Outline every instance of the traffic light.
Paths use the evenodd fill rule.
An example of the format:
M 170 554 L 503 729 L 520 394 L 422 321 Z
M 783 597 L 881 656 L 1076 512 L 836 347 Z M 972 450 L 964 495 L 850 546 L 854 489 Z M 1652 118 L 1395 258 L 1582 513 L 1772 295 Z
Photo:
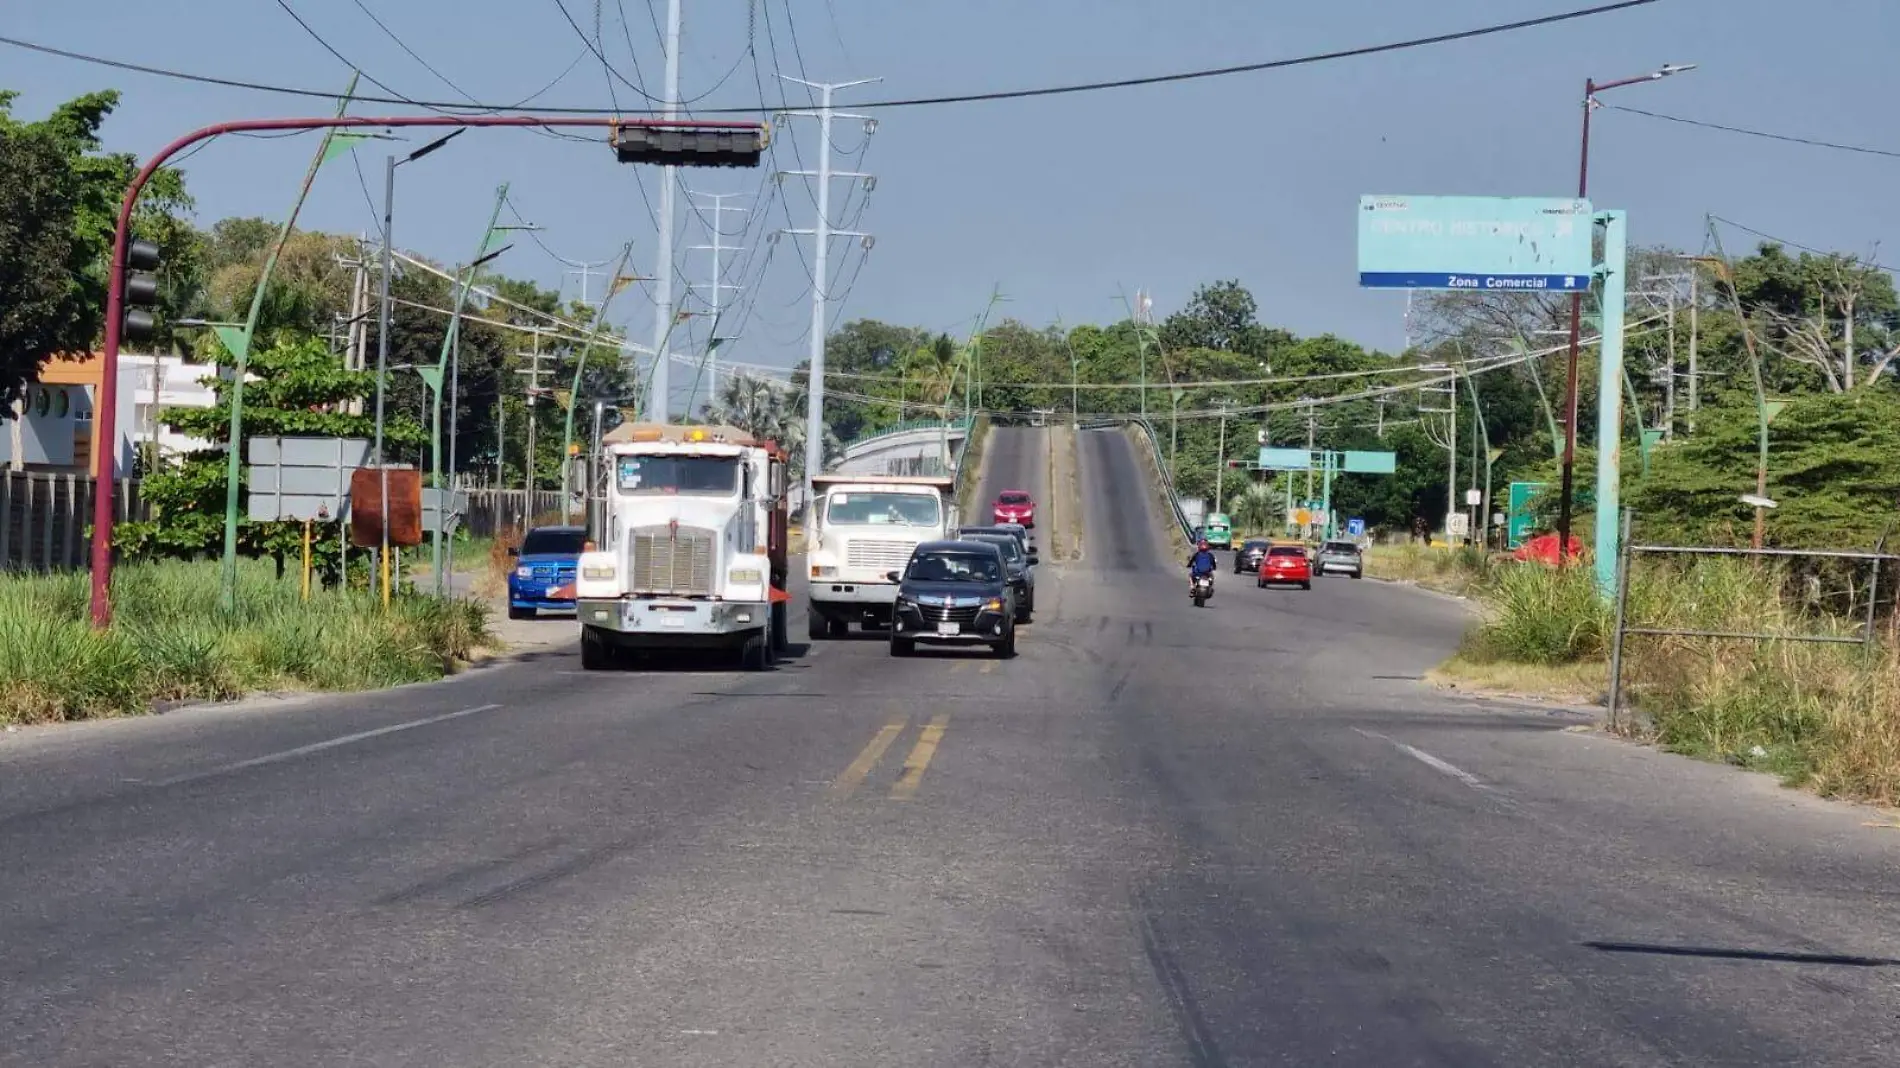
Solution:
M 141 341 L 149 339 L 156 330 L 155 308 L 158 302 L 159 284 L 156 272 L 162 261 L 161 250 L 155 242 L 135 238 L 127 246 L 121 292 L 122 306 L 121 337 L 122 341 Z
M 764 125 L 744 127 L 715 127 L 690 125 L 631 124 L 613 126 L 610 142 L 620 163 L 663 164 L 693 167 L 757 167 L 768 140 Z

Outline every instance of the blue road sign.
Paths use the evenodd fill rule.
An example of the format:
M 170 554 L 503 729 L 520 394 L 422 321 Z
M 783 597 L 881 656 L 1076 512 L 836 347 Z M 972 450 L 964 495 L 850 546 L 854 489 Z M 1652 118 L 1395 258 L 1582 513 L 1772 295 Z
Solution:
M 1588 200 L 1550 198 L 1362 195 L 1357 213 L 1358 261 L 1361 287 L 1448 290 L 1577 292 L 1591 287 L 1593 213 Z
M 1347 522 L 1347 533 L 1349 537 L 1360 538 L 1365 535 L 1365 522 L 1363 518 L 1350 518 Z

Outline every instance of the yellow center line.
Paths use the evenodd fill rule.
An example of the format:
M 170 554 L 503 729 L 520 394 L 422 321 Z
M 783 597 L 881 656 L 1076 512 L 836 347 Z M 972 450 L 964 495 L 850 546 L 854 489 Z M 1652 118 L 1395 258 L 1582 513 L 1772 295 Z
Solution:
M 908 800 L 915 796 L 924 775 L 936 751 L 947 726 L 949 714 L 938 714 L 921 730 L 919 738 L 906 760 L 899 778 L 892 788 L 891 797 L 896 800 Z
M 887 750 L 907 726 L 907 719 L 899 715 L 882 727 L 840 776 L 829 785 L 828 791 L 832 796 L 842 798 L 850 796 L 866 778 Z

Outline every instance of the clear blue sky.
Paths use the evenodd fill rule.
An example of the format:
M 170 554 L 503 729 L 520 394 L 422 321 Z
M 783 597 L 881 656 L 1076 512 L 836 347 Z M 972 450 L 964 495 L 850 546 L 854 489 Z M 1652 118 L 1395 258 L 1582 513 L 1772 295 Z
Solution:
M 1384 349 L 1400 342 L 1402 297 L 1356 289 L 1352 205 L 1364 192 L 1566 195 L 1574 191 L 1580 85 L 1692 61 L 1697 72 L 1604 95 L 1606 102 L 1828 140 L 1900 149 L 1890 118 L 1900 93 L 1900 5 L 1890 0 L 1664 0 L 1646 8 L 1476 41 L 1282 71 L 1038 100 L 885 110 L 861 163 L 879 182 L 858 224 L 878 239 L 861 273 L 854 245 L 840 240 L 846 316 L 940 327 L 967 324 L 999 283 L 1011 314 L 1033 323 L 1115 319 L 1117 287 L 1147 287 L 1163 315 L 1205 280 L 1238 276 L 1259 298 L 1263 319 L 1305 334 L 1330 331 Z M 793 30 L 810 79 L 884 78 L 883 84 L 840 94 L 840 104 L 1234 64 L 1425 35 L 1585 6 L 1585 0 L 1348 0 L 1300 4 L 1231 0 L 759 0 L 754 49 L 774 105 L 773 67 L 798 74 Z M 1900 256 L 1899 161 L 1784 144 L 1598 111 L 1591 188 L 1598 205 L 1628 209 L 1634 241 L 1700 248 L 1705 211 L 1810 245 Z M 446 262 L 466 259 L 499 181 L 557 254 L 599 262 L 631 238 L 642 273 L 654 270 L 655 225 L 635 183 L 658 178 L 614 163 L 606 150 L 517 132 L 477 131 L 401 175 L 397 241 Z M 341 90 L 348 73 L 271 0 L 194 0 L 190 3 L 9 3 L 0 32 L 48 44 L 239 79 Z M 542 87 L 585 51 L 553 0 L 361 0 L 429 63 L 484 101 L 513 101 Z M 25 91 L 15 110 L 29 119 L 79 91 L 117 86 L 126 100 L 105 131 L 110 147 L 146 154 L 185 129 L 231 116 L 324 113 L 323 103 L 171 81 L 0 48 L 0 84 Z M 304 139 L 221 140 L 187 164 L 201 219 L 283 212 L 312 148 Z M 757 105 L 742 0 L 685 0 L 684 93 L 705 107 Z M 755 305 L 733 358 L 782 365 L 803 357 L 810 246 L 798 257 L 785 237 L 765 269 L 744 277 Z M 457 96 L 391 41 L 352 0 L 290 0 L 341 53 L 406 96 L 448 100 Z M 647 88 L 659 91 L 661 50 L 646 0 L 603 3 L 608 56 L 632 79 L 625 15 Z M 304 218 L 312 228 L 365 231 L 374 218 L 346 162 L 326 168 Z M 743 239 L 758 246 L 769 228 L 811 224 L 812 197 L 790 178 Z M 590 53 L 540 103 L 607 106 L 607 76 Z M 777 167 L 814 163 L 816 124 L 794 119 L 777 131 Z M 758 193 L 761 172 L 682 171 L 694 190 Z M 524 239 L 501 267 L 559 285 L 561 267 Z M 647 338 L 652 305 L 629 292 L 614 316 Z M 856 123 L 839 123 L 840 163 L 852 166 L 865 139 Z M 709 256 L 680 251 L 684 278 L 705 285 Z M 698 217 L 684 212 L 680 245 L 706 243 Z M 378 197 L 382 147 L 362 161 Z M 592 27 L 594 4 L 565 0 L 581 25 Z M 858 218 L 856 195 L 834 216 Z M 1753 240 L 1729 230 L 1732 252 Z

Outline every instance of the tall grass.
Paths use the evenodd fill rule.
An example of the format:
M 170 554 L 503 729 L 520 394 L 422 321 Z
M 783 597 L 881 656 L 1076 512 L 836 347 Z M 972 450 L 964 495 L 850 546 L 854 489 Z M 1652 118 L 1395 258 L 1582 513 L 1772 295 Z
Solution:
M 271 564 L 248 562 L 241 566 L 237 610 L 228 614 L 218 610 L 216 562 L 123 565 L 114 574 L 115 623 L 103 632 L 88 625 L 88 575 L 0 576 L 0 722 L 43 722 L 137 713 L 168 700 L 218 700 L 258 691 L 368 689 L 436 678 L 489 642 L 485 607 L 476 603 L 404 596 L 385 614 L 373 594 L 314 590 L 310 602 L 301 601 L 297 583 L 276 581 Z
M 1672 750 L 1768 771 L 1828 794 L 1887 801 L 1900 800 L 1900 647 L 1891 630 L 1873 646 L 1679 636 L 1631 636 L 1625 642 L 1624 693 L 1639 716 L 1638 733 Z M 1729 559 L 1701 558 L 1690 561 L 1650 561 L 1632 571 L 1627 614 L 1632 627 L 1835 637 L 1858 636 L 1858 621 L 1822 613 L 1786 595 L 1791 586 L 1783 568 Z M 1601 665 L 1607 682 L 1607 658 L 1613 631 L 1612 608 L 1597 596 L 1590 568 L 1499 567 L 1481 588 L 1487 618 L 1466 640 L 1459 659 L 1476 664 Z
M 1490 556 L 1480 548 L 1469 546 L 1453 548 L 1431 547 L 1411 542 L 1396 545 L 1375 545 L 1365 555 L 1366 574 L 1370 577 L 1392 581 L 1407 582 L 1447 592 L 1463 594 L 1489 578 L 1493 569 Z

